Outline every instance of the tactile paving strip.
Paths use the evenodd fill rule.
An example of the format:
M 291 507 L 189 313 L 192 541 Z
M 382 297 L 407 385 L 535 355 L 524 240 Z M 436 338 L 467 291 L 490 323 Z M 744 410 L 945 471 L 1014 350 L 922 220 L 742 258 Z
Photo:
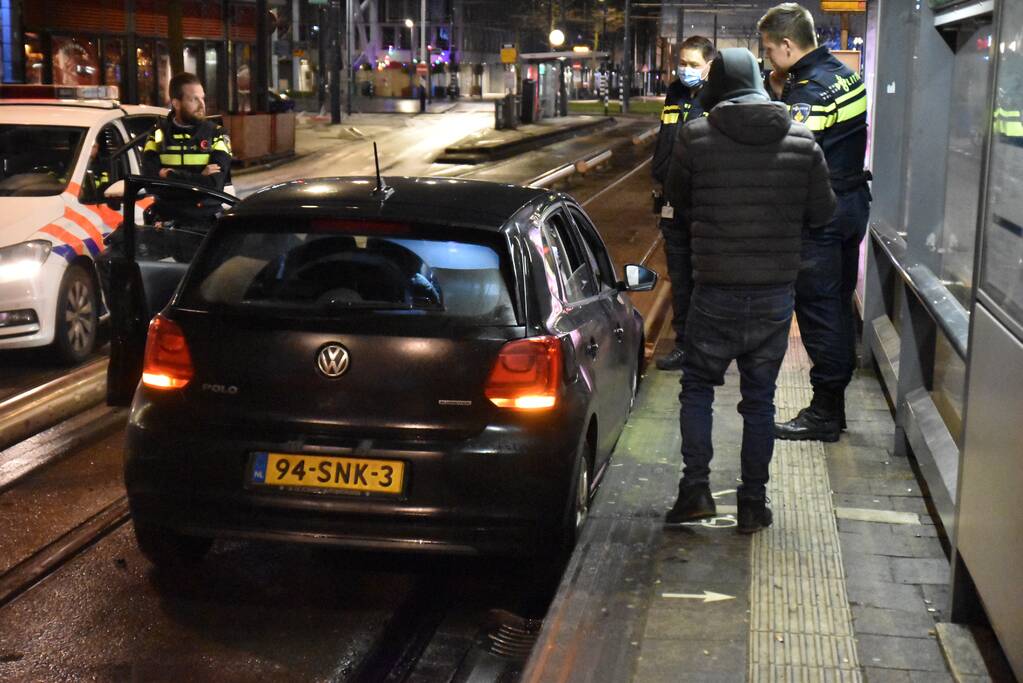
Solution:
M 774 517 L 773 525 L 752 538 L 750 603 L 749 682 L 862 682 L 857 657 L 838 534 L 823 443 L 776 441 L 768 490 Z M 778 381 L 776 404 L 779 419 L 788 419 L 808 403 L 811 395 L 808 374 L 810 364 L 794 325 L 787 354 Z

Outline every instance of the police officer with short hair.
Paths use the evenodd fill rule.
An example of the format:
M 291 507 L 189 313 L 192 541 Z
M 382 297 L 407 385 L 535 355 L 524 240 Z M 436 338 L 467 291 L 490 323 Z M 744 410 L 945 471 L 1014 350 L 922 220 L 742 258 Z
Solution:
M 171 111 L 165 122 L 149 136 L 143 150 L 142 175 L 185 182 L 222 192 L 229 176 L 231 160 L 230 140 L 222 127 L 205 118 L 206 111 L 204 90 L 198 76 L 184 71 L 170 80 Z M 164 190 L 156 191 L 157 199 L 153 206 L 153 213 L 164 221 L 173 221 L 201 235 L 211 224 L 221 209 L 221 203 L 213 198 L 197 199 L 193 193 Z M 196 246 L 199 240 L 192 239 Z
M 698 35 L 687 38 L 681 45 L 677 76 L 669 85 L 661 115 L 661 121 L 652 162 L 652 175 L 662 186 L 666 180 L 678 129 L 687 122 L 705 115 L 699 99 L 701 88 L 706 79 L 711 63 L 718 54 L 710 39 Z M 656 366 L 662 370 L 680 370 L 682 366 L 684 330 L 692 286 L 692 273 L 689 236 L 681 219 L 670 204 L 661 200 L 661 195 L 656 193 L 655 208 L 660 214 L 660 227 L 664 240 L 668 271 L 672 289 L 672 327 L 676 335 L 675 346 L 668 354 L 656 360 Z
M 790 2 L 771 7 L 758 24 L 765 53 L 774 68 L 766 80 L 774 96 L 789 106 L 791 118 L 810 127 L 823 150 L 829 167 L 832 188 L 838 199 L 838 207 L 830 224 L 803 237 L 803 265 L 796 283 L 796 315 L 804 345 L 813 365 L 810 374 L 813 395 L 810 405 L 791 420 L 776 425 L 777 439 L 837 441 L 845 424 L 844 394 L 856 365 L 856 338 L 852 299 L 858 276 L 859 246 L 865 234 L 869 213 L 869 172 L 863 170 L 867 137 L 866 88 L 859 75 L 850 70 L 824 47 L 818 47 L 812 14 L 797 3 Z

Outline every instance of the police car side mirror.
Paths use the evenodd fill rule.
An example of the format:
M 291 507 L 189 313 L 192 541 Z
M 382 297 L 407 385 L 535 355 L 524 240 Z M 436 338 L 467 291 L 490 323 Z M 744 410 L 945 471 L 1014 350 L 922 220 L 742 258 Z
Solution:
M 108 201 L 113 200 L 119 201 L 124 199 L 125 183 L 123 179 L 110 184 L 104 191 L 104 196 Z

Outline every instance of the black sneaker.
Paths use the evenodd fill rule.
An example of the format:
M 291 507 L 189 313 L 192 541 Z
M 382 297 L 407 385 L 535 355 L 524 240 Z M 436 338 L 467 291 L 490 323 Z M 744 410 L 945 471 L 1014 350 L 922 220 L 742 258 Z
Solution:
M 678 524 L 712 517 L 716 516 L 716 507 L 708 484 L 686 485 L 680 484 L 678 497 L 674 505 L 665 515 L 665 524 Z
M 660 370 L 671 371 L 681 370 L 684 358 L 684 350 L 676 346 L 671 352 L 655 360 L 656 367 Z
M 776 423 L 774 429 L 775 438 L 785 440 L 817 440 L 825 442 L 838 442 L 844 422 L 841 415 L 823 412 L 812 406 L 800 410 L 796 417 L 784 423 Z
M 739 498 L 737 516 L 737 532 L 741 534 L 751 534 L 770 526 L 773 521 L 773 515 L 771 509 L 765 504 L 769 501 L 765 498 L 754 499 L 748 498 Z

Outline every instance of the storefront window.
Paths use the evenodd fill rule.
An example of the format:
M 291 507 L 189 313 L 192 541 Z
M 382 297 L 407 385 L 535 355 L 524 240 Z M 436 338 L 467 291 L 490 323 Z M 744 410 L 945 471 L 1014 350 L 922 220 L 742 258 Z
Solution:
M 169 52 L 166 44 L 158 41 L 156 50 L 157 54 L 158 99 L 157 106 L 169 106 L 170 101 L 169 92 L 169 84 L 171 77 L 171 69 Z
M 996 89 L 989 177 L 989 191 L 984 240 L 981 288 L 1000 308 L 1019 324 L 1023 325 L 1023 191 L 1019 182 L 1023 175 L 1023 5 L 1016 3 L 1004 3 L 1003 30 L 997 47 L 1000 54 L 1000 61 Z
M 122 41 L 114 39 L 107 39 L 103 41 L 103 85 L 121 85 L 122 69 Z
M 252 48 L 249 44 L 236 43 L 234 47 L 234 66 L 236 77 L 236 110 L 240 112 L 247 112 L 252 110 L 251 101 L 251 71 L 250 67 Z
M 141 104 L 154 104 L 154 94 L 155 72 L 151 44 L 140 44 L 136 51 L 137 55 L 137 76 L 138 102 Z
M 184 46 L 183 55 L 183 61 L 184 71 L 198 75 L 201 79 L 202 74 L 200 73 L 202 52 L 201 46 L 192 44 Z
M 100 75 L 97 41 L 74 37 L 54 36 L 52 40 L 53 62 L 53 84 L 58 85 L 100 85 Z
M 987 23 L 961 39 L 961 46 L 955 56 L 953 76 L 946 175 L 944 230 L 926 245 L 939 253 L 940 278 L 945 281 L 952 295 L 965 307 L 969 307 L 973 284 L 973 267 L 978 206 L 980 206 L 981 164 L 985 134 L 990 124 L 988 101 L 992 46 L 992 26 Z
M 24 46 L 25 52 L 25 82 L 31 84 L 43 84 L 44 55 L 40 38 L 38 34 L 32 33 L 26 33 Z
M 219 86 L 218 70 L 219 66 L 219 48 L 215 46 L 208 46 L 205 50 L 205 85 L 207 111 L 210 113 L 216 113 L 220 111 L 219 100 L 220 95 Z

